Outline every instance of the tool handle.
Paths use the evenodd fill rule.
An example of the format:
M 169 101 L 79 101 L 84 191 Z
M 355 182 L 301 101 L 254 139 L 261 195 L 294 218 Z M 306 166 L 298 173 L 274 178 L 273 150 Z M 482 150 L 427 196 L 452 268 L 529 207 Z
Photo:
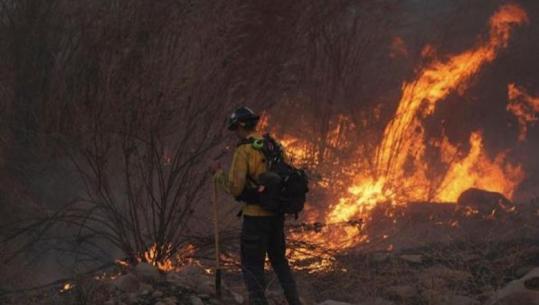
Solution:
M 220 254 L 219 231 L 219 211 L 217 193 L 217 182 L 214 178 L 213 182 L 212 193 L 212 202 L 214 214 L 214 229 L 215 251 L 215 280 L 216 296 L 219 297 L 221 296 L 221 277 Z
M 216 269 L 215 272 L 215 280 L 216 294 L 217 298 L 220 298 L 221 296 L 221 269 Z

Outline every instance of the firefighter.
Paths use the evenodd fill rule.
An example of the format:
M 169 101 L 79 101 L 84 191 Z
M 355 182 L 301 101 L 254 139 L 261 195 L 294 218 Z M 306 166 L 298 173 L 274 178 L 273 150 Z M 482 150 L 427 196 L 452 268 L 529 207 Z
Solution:
M 262 208 L 256 201 L 254 194 L 258 191 L 262 191 L 261 187 L 257 187 L 258 176 L 266 171 L 266 164 L 263 154 L 252 146 L 247 139 L 263 139 L 255 130 L 260 117 L 247 107 L 240 107 L 233 112 L 228 119 L 228 129 L 234 132 L 239 141 L 234 153 L 232 163 L 227 176 L 223 171 L 218 161 L 210 167 L 219 186 L 238 200 L 243 202 L 242 211 L 243 219 L 241 233 L 241 264 L 243 278 L 249 294 L 249 305 L 268 305 L 265 295 L 264 265 L 267 254 L 272 267 L 278 278 L 289 305 L 301 305 L 294 278 L 285 255 L 286 249 L 284 229 L 284 215 L 277 215 Z

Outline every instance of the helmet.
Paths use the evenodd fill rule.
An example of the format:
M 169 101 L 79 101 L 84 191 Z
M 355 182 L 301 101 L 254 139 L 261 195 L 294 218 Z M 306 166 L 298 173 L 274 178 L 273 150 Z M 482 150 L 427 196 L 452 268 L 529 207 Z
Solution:
M 254 128 L 257 124 L 259 120 L 260 116 L 247 107 L 243 106 L 235 110 L 230 116 L 227 121 L 229 131 L 230 130 L 236 130 L 238 126 L 246 128 Z

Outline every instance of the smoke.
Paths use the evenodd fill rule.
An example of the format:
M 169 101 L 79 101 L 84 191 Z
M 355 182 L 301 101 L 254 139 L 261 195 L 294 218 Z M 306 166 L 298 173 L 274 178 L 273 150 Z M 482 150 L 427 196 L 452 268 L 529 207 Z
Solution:
M 27 214 L 56 210 L 83 192 L 82 183 L 74 173 L 69 161 L 55 149 L 56 133 L 61 131 L 70 134 L 86 108 L 104 98 L 114 107 L 137 105 L 141 107 L 164 100 L 191 110 L 185 113 L 205 114 L 204 109 L 196 113 L 201 100 L 221 101 L 221 106 L 212 117 L 225 117 L 230 104 L 275 105 L 268 111 L 278 132 L 314 142 L 307 149 L 317 163 L 313 171 L 320 171 L 320 185 L 331 183 L 342 173 L 335 169 L 347 168 L 358 159 L 358 150 L 373 157 L 387 124 L 397 109 L 404 83 L 415 78 L 419 70 L 438 58 L 444 59 L 473 47 L 479 37 L 488 37 L 488 19 L 505 1 L 388 0 L 350 4 L 349 1 L 334 1 L 330 7 L 326 2 L 308 1 L 290 5 L 286 1 L 262 2 L 246 7 L 234 1 L 224 1 L 209 9 L 200 7 L 201 16 L 193 14 L 191 19 L 176 18 L 171 9 L 163 18 L 159 7 L 153 5 L 146 16 L 145 2 L 133 1 L 115 9 L 124 23 L 118 25 L 115 18 L 106 19 L 95 5 L 85 14 L 79 15 L 88 3 L 64 12 L 66 16 L 44 16 L 48 23 L 41 25 L 16 18 L 24 27 L 2 27 L 2 33 L 11 33 L 13 45 L 2 45 L 2 68 L 0 94 L 2 98 L 1 142 L 0 161 L 3 167 L 0 203 L 3 224 L 24 218 Z M 486 150 L 491 158 L 506 150 L 508 160 L 522 165 L 526 176 L 513 197 L 517 201 L 527 201 L 539 195 L 539 125 L 528 127 L 526 140 L 519 142 L 519 120 L 507 110 L 508 98 L 507 85 L 513 83 L 539 96 L 539 39 L 539 3 L 534 0 L 514 1 L 529 15 L 529 24 L 514 32 L 506 48 L 476 75 L 464 91 L 454 91 L 445 96 L 431 116 L 424 120 L 425 139 L 438 138 L 442 135 L 465 150 L 470 148 L 469 139 L 472 132 L 481 129 Z M 173 57 L 166 48 L 150 48 L 179 42 L 166 35 L 161 36 L 163 45 L 157 43 L 155 33 L 172 33 L 184 27 L 190 29 L 194 43 L 177 45 L 177 50 L 192 50 L 189 55 L 168 64 L 163 60 Z M 43 257 L 53 278 L 60 276 L 56 260 L 76 262 L 72 255 Z M 177 128 L 196 128 L 202 133 L 204 126 L 187 124 L 187 116 L 178 120 Z M 147 75 L 139 69 L 147 66 L 153 67 Z M 159 114 L 165 119 L 170 113 L 171 107 Z M 80 42 L 81 49 L 71 48 L 73 42 Z M 62 24 L 60 20 L 76 20 L 80 22 Z M 346 193 L 346 185 L 338 185 L 337 189 Z M 77 35 L 79 29 L 90 29 L 83 35 Z M 40 11 L 42 3 L 34 7 L 33 13 Z M 2 10 L 2 20 L 10 20 Z M 25 0 L 25 5 L 39 2 Z M 129 15 L 134 6 L 137 14 Z M 206 35 L 201 43 L 199 33 Z M 16 28 L 24 32 L 9 32 Z M 200 59 L 201 55 L 215 57 Z M 118 255 L 112 250 L 109 257 Z

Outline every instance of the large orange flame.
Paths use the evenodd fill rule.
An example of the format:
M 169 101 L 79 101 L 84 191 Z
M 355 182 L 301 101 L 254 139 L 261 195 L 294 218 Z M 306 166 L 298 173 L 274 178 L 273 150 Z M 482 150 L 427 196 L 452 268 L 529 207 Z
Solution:
M 440 201 L 454 202 L 462 192 L 468 188 L 473 187 L 501 193 L 511 198 L 515 189 L 524 177 L 524 172 L 520 166 L 515 166 L 505 161 L 506 153 L 499 153 L 494 160 L 491 160 L 485 152 L 481 135 L 479 132 L 473 132 L 470 137 L 470 149 L 467 155 L 458 161 L 451 164 L 437 192 L 436 199 Z
M 507 46 L 512 29 L 516 26 L 528 22 L 527 13 L 517 5 L 509 4 L 501 7 L 490 19 L 489 24 L 490 30 L 487 39 L 481 39 L 477 45 L 471 49 L 445 59 L 436 59 L 419 71 L 416 79 L 402 85 L 402 96 L 395 114 L 384 130 L 383 138 L 376 151 L 374 172 L 358 175 L 349 189 L 349 193 L 332 206 L 325 220 L 329 222 L 346 221 L 363 216 L 378 203 L 387 202 L 394 204 L 405 201 L 423 201 L 428 200 L 455 201 L 460 193 L 470 187 L 476 187 L 499 192 L 511 198 L 515 188 L 522 180 L 524 176 L 522 169 L 507 162 L 504 153 L 499 154 L 494 159 L 490 159 L 484 148 L 481 132 L 473 132 L 470 137 L 470 150 L 465 154 L 461 152 L 461 148 L 452 144 L 445 138 L 439 141 L 441 162 L 447 166 L 447 171 L 438 175 L 444 178 L 437 184 L 429 179 L 427 173 L 432 170 L 424 157 L 426 149 L 423 120 L 434 112 L 438 103 L 454 91 L 461 93 L 469 86 L 472 79 L 484 65 L 493 61 L 501 49 Z M 331 245 L 353 245 L 366 238 L 358 238 L 358 230 L 343 230 L 337 234 L 333 231 L 323 238 L 325 243 Z
M 404 83 L 402 97 L 395 115 L 384 131 L 384 137 L 376 155 L 378 175 L 390 180 L 402 179 L 406 173 L 402 170 L 408 160 L 422 160 L 422 153 L 424 149 L 424 137 L 421 119 L 431 115 L 435 109 L 437 104 L 451 92 L 458 89 L 462 91 L 469 83 L 470 79 L 475 75 L 483 65 L 494 60 L 499 49 L 506 46 L 513 26 L 527 21 L 527 15 L 521 8 L 515 5 L 505 5 L 496 12 L 490 19 L 490 35 L 487 41 L 470 50 L 454 56 L 443 62 L 438 60 L 421 70 L 416 80 Z

